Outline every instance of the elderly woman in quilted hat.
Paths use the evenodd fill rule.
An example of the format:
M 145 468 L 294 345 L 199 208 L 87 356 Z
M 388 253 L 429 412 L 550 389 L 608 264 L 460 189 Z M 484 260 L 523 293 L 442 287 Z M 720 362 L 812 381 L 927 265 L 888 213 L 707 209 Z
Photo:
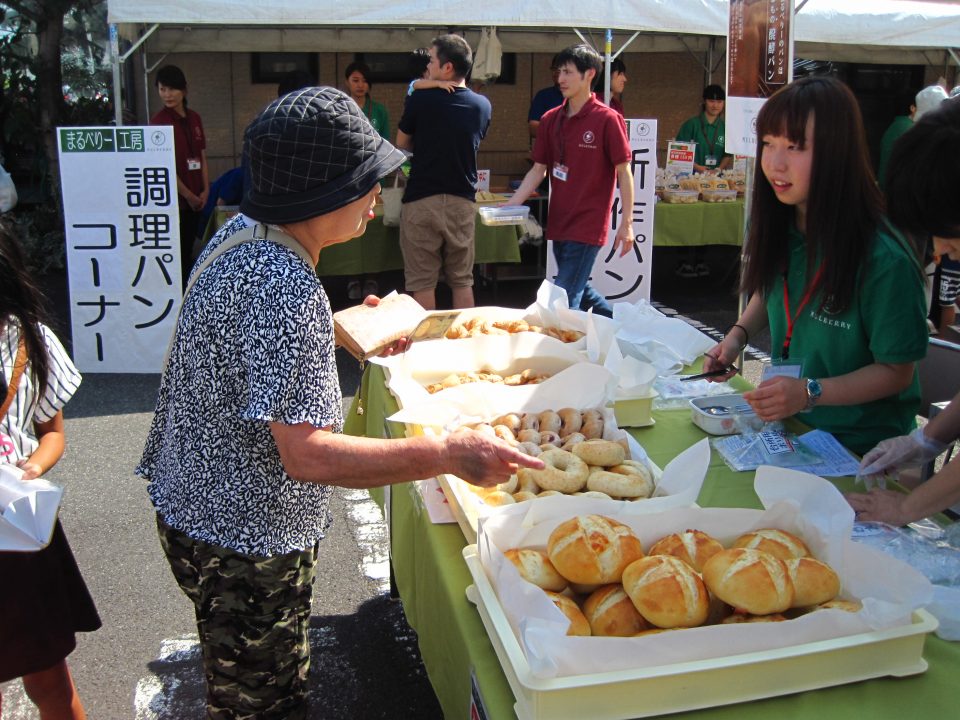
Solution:
M 372 216 L 380 179 L 404 163 L 404 155 L 379 136 L 357 105 L 339 90 L 313 87 L 295 91 L 272 102 L 245 130 L 244 153 L 251 181 L 237 216 L 217 233 L 194 266 L 161 383 L 156 412 L 137 473 L 148 480 L 161 543 L 177 582 L 195 607 L 207 685 L 208 718 L 294 719 L 306 717 L 309 650 L 307 635 L 315 561 L 330 518 L 328 506 L 334 486 L 365 488 L 449 472 L 483 487 L 505 481 L 518 466 L 543 467 L 541 463 L 488 436 L 467 430 L 445 436 L 385 440 L 342 435 L 342 401 L 335 362 L 333 322 L 327 295 L 314 269 L 324 248 L 360 236 Z

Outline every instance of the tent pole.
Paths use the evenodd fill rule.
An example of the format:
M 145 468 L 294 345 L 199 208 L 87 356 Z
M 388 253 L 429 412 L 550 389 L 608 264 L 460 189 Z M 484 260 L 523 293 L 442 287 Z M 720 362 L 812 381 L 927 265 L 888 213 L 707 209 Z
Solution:
M 116 24 L 110 24 L 109 28 L 112 74 L 114 117 L 115 126 L 120 127 L 123 123 L 120 64 L 118 32 Z
M 612 46 L 613 30 L 608 28 L 605 32 L 604 65 L 604 103 L 609 107 L 611 98 L 611 91 L 610 87 L 611 79 L 610 74 L 611 70 L 612 52 Z

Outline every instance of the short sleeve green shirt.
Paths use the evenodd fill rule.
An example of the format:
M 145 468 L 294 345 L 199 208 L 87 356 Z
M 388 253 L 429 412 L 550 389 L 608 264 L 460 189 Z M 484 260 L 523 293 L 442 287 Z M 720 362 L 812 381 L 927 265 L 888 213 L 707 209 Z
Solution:
M 716 163 L 714 167 L 718 167 L 725 155 L 725 120 L 720 116 L 712 125 L 708 121 L 705 114 L 701 114 L 690 118 L 682 124 L 677 133 L 676 139 L 681 141 L 696 142 L 694 162 L 699 165 L 706 165 L 707 156 L 715 157 Z
M 803 362 L 803 377 L 822 379 L 843 375 L 875 363 L 899 364 L 918 361 L 926 355 L 928 341 L 925 292 L 917 261 L 906 247 L 885 230 L 878 230 L 865 262 L 854 281 L 858 289 L 849 307 L 841 313 L 832 314 L 820 308 L 820 295 L 814 295 L 795 318 L 788 361 Z M 913 429 L 920 402 L 919 377 L 915 369 L 912 384 L 900 393 L 863 404 L 847 406 L 819 406 L 800 416 L 804 422 L 830 433 L 852 451 L 862 455 L 883 439 L 908 433 Z M 791 313 L 795 314 L 807 287 L 805 237 L 793 227 L 788 235 L 789 257 L 786 276 Z M 766 302 L 773 358 L 780 359 L 787 326 L 782 274 L 774 283 Z

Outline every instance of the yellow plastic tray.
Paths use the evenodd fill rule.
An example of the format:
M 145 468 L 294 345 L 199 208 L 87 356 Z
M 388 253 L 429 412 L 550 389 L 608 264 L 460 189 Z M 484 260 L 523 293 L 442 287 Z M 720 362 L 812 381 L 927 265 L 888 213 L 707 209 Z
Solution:
M 616 720 L 660 715 L 783 695 L 885 676 L 907 676 L 924 672 L 928 666 L 922 655 L 925 635 L 937 628 L 937 620 L 924 610 L 915 611 L 911 625 L 754 653 L 633 670 L 548 679 L 533 676 L 524 655 L 479 560 L 475 544 L 462 551 L 474 582 L 465 593 L 476 606 L 516 700 L 514 707 L 518 720 Z

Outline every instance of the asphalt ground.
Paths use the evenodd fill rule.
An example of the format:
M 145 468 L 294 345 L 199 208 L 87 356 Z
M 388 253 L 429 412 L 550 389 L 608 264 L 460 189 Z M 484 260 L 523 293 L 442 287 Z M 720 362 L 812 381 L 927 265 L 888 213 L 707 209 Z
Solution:
M 91 720 L 190 720 L 203 718 L 203 683 L 192 608 L 176 586 L 161 551 L 144 482 L 133 475 L 152 416 L 159 379 L 156 375 L 88 375 L 65 411 L 68 451 L 48 477 L 66 488 L 60 517 L 104 623 L 98 632 L 78 635 L 78 646 L 68 661 Z M 386 529 L 378 510 L 362 491 L 337 490 L 333 502 L 334 526 L 321 544 L 311 626 L 311 717 L 331 720 L 377 718 L 441 718 L 441 713 L 419 658 L 415 633 L 406 625 L 401 603 L 389 598 Z M 672 274 L 679 254 L 671 248 L 654 249 L 652 300 L 667 311 L 676 311 L 709 333 L 729 327 L 736 320 L 737 249 L 711 246 L 705 255 L 713 271 L 710 277 L 683 281 Z M 524 307 L 533 301 L 539 279 L 478 283 L 477 303 Z M 68 305 L 65 276 L 44 278 L 58 333 L 69 347 Z M 2 686 L 4 720 L 34 720 L 38 715 L 17 681 Z M 356 361 L 340 353 L 341 386 L 345 399 L 353 396 L 360 378 Z M 334 308 L 347 307 L 346 278 L 324 280 Z M 380 275 L 381 294 L 400 284 L 399 272 Z M 744 368 L 747 378 L 757 381 L 759 363 L 752 361 Z M 751 339 L 763 353 L 763 337 Z

